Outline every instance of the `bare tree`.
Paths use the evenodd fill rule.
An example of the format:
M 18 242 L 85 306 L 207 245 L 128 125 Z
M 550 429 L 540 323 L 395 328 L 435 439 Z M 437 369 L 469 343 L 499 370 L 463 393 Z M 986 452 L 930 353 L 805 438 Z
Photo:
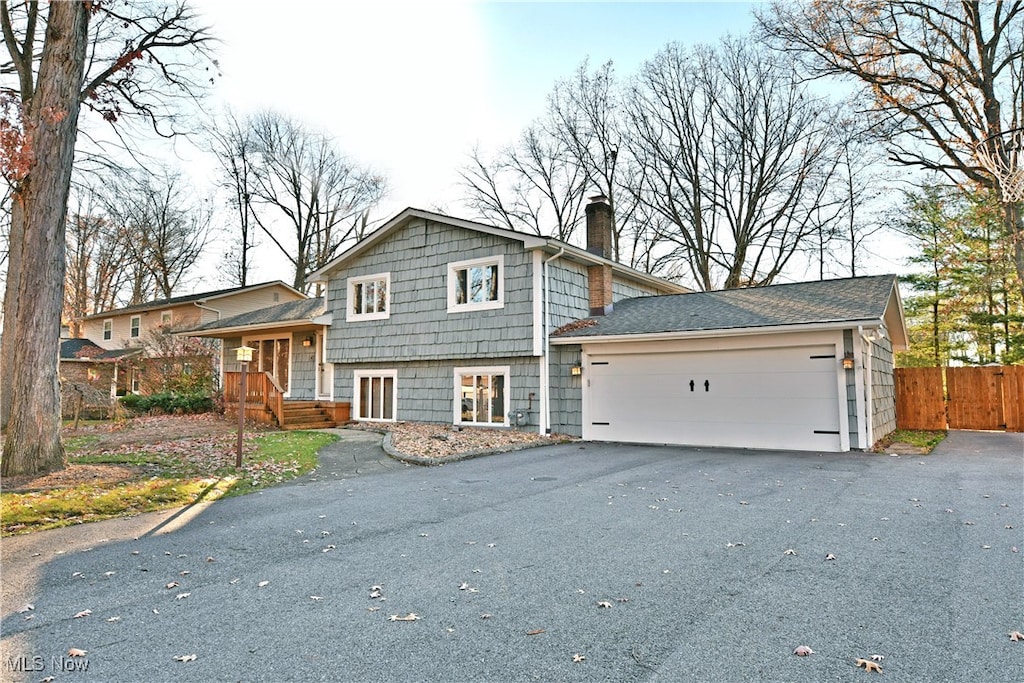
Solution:
M 171 298 L 202 253 L 211 236 L 211 212 L 209 200 L 197 198 L 179 173 L 164 169 L 157 174 L 142 172 L 123 175 L 121 183 L 108 199 L 107 212 L 120 231 L 123 243 L 131 255 L 131 265 L 143 277 L 137 276 L 134 281 L 148 283 L 153 291 L 139 291 L 139 286 L 133 287 L 132 304 L 152 298 Z
M 585 200 L 588 194 L 604 194 L 613 208 L 614 257 L 618 260 L 629 260 L 634 266 L 645 254 L 633 217 L 636 204 L 630 186 L 641 172 L 623 142 L 623 105 L 611 61 L 593 70 L 585 60 L 569 78 L 557 81 L 548 97 L 545 113 L 522 132 L 516 143 L 500 150 L 491 161 L 478 149 L 473 151 L 469 164 L 461 170 L 467 203 L 483 217 L 504 224 L 513 229 L 551 236 L 569 242 L 575 241 L 577 228 L 583 223 Z
M 784 50 L 796 53 L 812 75 L 846 77 L 860 84 L 863 108 L 888 134 L 889 157 L 897 164 L 940 172 L 957 181 L 969 180 L 984 188 L 1000 191 L 999 183 L 978 160 L 979 147 L 1006 162 L 1013 142 L 1005 133 L 1024 127 L 1024 2 L 980 2 L 945 0 L 934 2 L 874 0 L 855 3 L 827 0 L 812 2 L 775 2 L 757 16 L 760 29 Z M 1019 204 L 1002 197 L 1005 229 L 1013 237 L 1015 267 L 1020 281 L 1024 282 L 1024 221 Z
M 8 57 L 0 71 L 17 75 L 17 87 L 2 91 L 10 105 L 0 121 L 0 169 L 13 188 L 9 262 L 4 300 L 4 330 L 0 352 L 0 377 L 3 383 L 0 420 L 6 428 L 2 473 L 6 475 L 35 473 L 63 468 L 65 461 L 60 439 L 60 415 L 57 364 L 65 262 L 64 254 L 67 201 L 82 103 L 111 123 L 136 114 L 162 134 L 174 134 L 175 126 L 159 127 L 169 110 L 160 105 L 176 95 L 193 96 L 200 83 L 179 75 L 182 64 L 171 57 L 183 49 L 191 56 L 202 57 L 210 35 L 198 27 L 185 2 L 161 7 L 139 2 L 110 5 L 72 1 L 41 5 L 34 0 L 13 3 L 0 0 L 0 25 Z M 106 39 L 99 29 L 107 27 L 112 31 Z
M 229 110 L 207 127 L 207 131 L 217 163 L 220 176 L 219 186 L 228 194 L 228 201 L 236 219 L 237 239 L 232 239 L 232 245 L 225 254 L 224 260 L 229 274 L 228 281 L 232 285 L 245 287 L 248 283 L 253 250 L 257 245 L 255 232 L 256 225 L 253 215 L 253 202 L 256 189 L 256 165 L 258 161 L 258 149 L 250 119 L 239 119 L 235 112 Z
M 581 167 L 573 161 L 563 143 L 534 124 L 525 129 L 517 144 L 500 150 L 494 161 L 487 161 L 479 148 L 473 150 L 469 165 L 460 170 L 469 206 L 485 219 L 503 224 L 510 229 L 552 236 L 564 241 L 571 241 L 581 219 L 586 177 Z
M 253 119 L 253 133 L 258 149 L 258 164 L 254 191 L 256 224 L 294 267 L 293 287 L 301 291 L 307 291 L 307 274 L 331 260 L 343 247 L 363 237 L 368 224 L 367 216 L 386 192 L 386 180 L 381 176 L 353 164 L 338 152 L 332 140 L 320 133 L 309 131 L 293 120 L 273 112 L 264 112 Z
M 648 215 L 658 218 L 661 237 L 674 245 L 673 261 L 700 290 L 771 284 L 816 230 L 834 160 L 831 104 L 802 87 L 792 69 L 759 46 L 728 38 L 715 47 L 703 46 L 688 51 L 678 44 L 670 45 L 644 65 L 632 91 L 630 109 L 632 136 L 630 146 L 646 173 L 638 197 Z

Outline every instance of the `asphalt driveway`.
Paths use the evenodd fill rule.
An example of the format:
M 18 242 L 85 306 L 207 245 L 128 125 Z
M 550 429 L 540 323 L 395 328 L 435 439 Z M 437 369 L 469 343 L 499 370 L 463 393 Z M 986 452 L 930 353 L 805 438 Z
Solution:
M 580 444 L 533 449 L 430 468 L 380 466 L 355 472 L 325 470 L 298 483 L 201 508 L 128 522 L 107 522 L 2 541 L 4 592 L 0 680 L 113 681 L 491 680 L 858 681 L 877 676 L 855 667 L 855 659 L 879 655 L 885 681 L 1024 681 L 1024 642 L 1010 642 L 1009 632 L 1024 631 L 1024 538 L 1024 435 L 955 433 L 931 456 L 797 453 Z M 808 658 L 791 654 L 799 644 L 815 650 Z M 87 653 L 69 658 L 70 647 Z

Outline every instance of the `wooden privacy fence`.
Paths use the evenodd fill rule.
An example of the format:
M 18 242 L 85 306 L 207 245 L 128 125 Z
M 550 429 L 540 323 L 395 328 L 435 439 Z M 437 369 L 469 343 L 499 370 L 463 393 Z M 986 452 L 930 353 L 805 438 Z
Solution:
M 992 367 L 896 368 L 895 376 L 897 427 L 901 429 L 936 430 L 954 429 L 1024 431 L 1024 366 L 996 366 Z

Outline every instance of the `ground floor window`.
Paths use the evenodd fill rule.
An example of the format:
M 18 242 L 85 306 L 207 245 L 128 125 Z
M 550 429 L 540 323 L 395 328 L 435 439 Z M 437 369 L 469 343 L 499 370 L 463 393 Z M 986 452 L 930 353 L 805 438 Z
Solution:
M 396 389 L 397 371 L 368 371 L 355 373 L 354 401 L 353 412 L 357 419 L 375 421 L 394 421 L 396 410 Z
M 456 422 L 460 424 L 479 425 L 507 425 L 507 415 L 509 411 L 509 403 L 507 390 L 509 371 L 508 367 L 488 368 L 456 368 L 455 373 L 455 386 L 457 409 Z

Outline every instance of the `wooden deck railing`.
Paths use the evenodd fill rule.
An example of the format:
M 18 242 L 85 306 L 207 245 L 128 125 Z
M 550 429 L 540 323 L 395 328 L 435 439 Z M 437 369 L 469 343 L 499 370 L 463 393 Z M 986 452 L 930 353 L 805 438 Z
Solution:
M 284 391 L 273 377 L 267 372 L 251 371 L 246 373 L 246 389 L 244 401 L 246 416 L 263 422 L 261 413 L 268 409 L 272 412 L 277 419 L 279 424 L 283 424 L 283 397 Z M 227 404 L 239 402 L 242 372 L 224 372 L 224 399 Z

